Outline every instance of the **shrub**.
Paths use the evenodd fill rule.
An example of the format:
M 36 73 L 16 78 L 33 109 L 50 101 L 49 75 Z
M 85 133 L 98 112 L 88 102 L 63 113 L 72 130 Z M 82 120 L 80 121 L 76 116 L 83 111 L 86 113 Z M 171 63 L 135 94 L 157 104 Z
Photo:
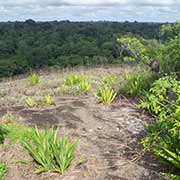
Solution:
M 126 74 L 125 79 L 124 85 L 121 89 L 120 87 L 120 93 L 125 94 L 125 95 L 130 97 L 141 96 L 145 93 L 144 92 L 150 88 L 154 80 L 157 79 L 157 75 L 153 73 L 147 72 L 143 72 L 145 73 L 128 74 Z
M 33 73 L 29 75 L 28 80 L 29 78 L 30 85 L 34 85 L 33 86 L 39 83 L 39 76 L 37 74 Z
M 40 131 L 36 129 L 32 131 L 32 137 L 30 141 L 23 141 L 23 143 L 25 147 L 29 152 L 34 159 L 39 165 L 40 167 L 34 172 L 39 173 L 46 171 L 50 171 L 62 173 L 70 166 L 71 162 L 74 158 L 74 154 L 77 142 L 71 143 L 69 139 L 70 138 L 65 137 L 60 139 L 58 139 L 58 130 L 46 130 Z
M 168 76 L 160 79 L 154 82 L 152 87 L 146 95 L 146 99 L 141 102 L 140 106 L 146 109 L 153 114 L 157 116 L 157 121 L 152 124 L 148 125 L 147 131 L 148 133 L 146 137 L 142 141 L 143 146 L 147 150 L 153 151 L 162 161 L 174 168 L 180 169 L 180 146 L 179 142 L 180 138 L 179 134 L 180 130 L 180 83 L 175 76 Z M 172 178 L 176 180 L 180 178 L 177 174 L 163 173 L 162 174 Z
M 153 85 L 149 92 L 146 92 L 145 99 L 141 101 L 139 107 L 143 108 L 156 115 L 160 115 L 158 116 L 165 115 L 169 115 L 179 106 L 180 100 L 180 81 L 177 80 L 177 77 L 173 76 L 167 76 L 162 78 L 161 78 L 153 83 Z
M 7 173 L 8 169 L 6 165 L 7 164 L 1 163 L 0 164 L 0 180 L 4 180 Z
M 104 85 L 106 86 L 101 87 L 96 91 L 95 96 L 97 100 L 97 101 L 101 103 L 101 102 L 105 104 L 109 104 L 113 102 L 117 94 L 110 86 Z

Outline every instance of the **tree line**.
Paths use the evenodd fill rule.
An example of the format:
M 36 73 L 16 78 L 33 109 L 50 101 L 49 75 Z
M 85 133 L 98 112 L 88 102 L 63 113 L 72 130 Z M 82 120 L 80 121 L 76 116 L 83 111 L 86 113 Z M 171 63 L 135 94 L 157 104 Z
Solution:
M 0 77 L 9 76 L 24 73 L 30 70 L 48 66 L 57 66 L 62 67 L 82 65 L 93 65 L 113 63 L 122 63 L 123 59 L 120 54 L 119 45 L 116 38 L 123 37 L 131 37 L 135 36 L 142 39 L 145 43 L 150 42 L 152 48 L 154 40 L 158 41 L 160 37 L 160 31 L 161 23 L 150 23 L 128 22 L 108 22 L 104 21 L 100 22 L 77 22 L 63 21 L 41 22 L 36 22 L 30 19 L 23 22 L 15 21 L 17 22 L 0 22 Z

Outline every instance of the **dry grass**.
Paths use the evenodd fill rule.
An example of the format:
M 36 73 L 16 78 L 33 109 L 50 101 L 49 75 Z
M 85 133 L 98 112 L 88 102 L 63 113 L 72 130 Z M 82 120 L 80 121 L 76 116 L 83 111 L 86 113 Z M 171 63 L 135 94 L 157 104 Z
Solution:
M 39 99 L 45 96 L 49 95 L 55 97 L 64 95 L 64 91 L 62 89 L 64 81 L 65 78 L 70 74 L 79 74 L 86 75 L 92 78 L 92 91 L 94 92 L 97 87 L 102 81 L 102 79 L 106 76 L 113 75 L 117 75 L 122 79 L 123 79 L 125 72 L 133 73 L 138 71 L 143 68 L 139 66 L 130 66 L 126 65 L 125 67 L 121 66 L 117 67 L 106 67 L 88 68 L 82 67 L 70 69 L 56 70 L 47 71 L 41 72 L 39 74 L 39 80 L 40 82 L 34 86 L 32 86 L 28 83 L 28 79 L 27 75 L 15 77 L 16 78 L 8 78 L 4 80 L 4 81 L 0 83 L 0 106 L 8 106 L 24 104 L 24 100 L 28 97 L 32 97 L 35 99 Z M 92 92 L 89 93 L 92 95 Z

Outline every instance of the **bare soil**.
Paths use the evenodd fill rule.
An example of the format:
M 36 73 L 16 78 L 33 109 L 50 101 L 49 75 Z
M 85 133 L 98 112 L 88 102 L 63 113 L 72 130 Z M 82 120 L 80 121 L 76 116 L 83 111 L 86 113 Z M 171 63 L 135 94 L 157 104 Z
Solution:
M 27 152 L 18 144 L 10 144 L 6 141 L 0 151 L 0 160 L 7 163 L 9 170 L 6 180 L 164 180 L 166 179 L 159 174 L 166 169 L 162 166 L 152 154 L 144 153 L 140 144 L 140 140 L 145 134 L 145 127 L 147 123 L 153 120 L 151 117 L 144 113 L 139 111 L 133 104 L 124 99 L 120 99 L 115 103 L 109 106 L 105 106 L 101 104 L 96 104 L 93 98 L 58 97 L 56 106 L 51 106 L 38 109 L 29 109 L 22 106 L 16 107 L 11 107 L 8 109 L 1 110 L 1 112 L 11 111 L 19 117 L 18 120 L 22 122 L 27 123 L 32 126 L 37 126 L 41 128 L 48 128 L 54 126 L 60 126 L 60 135 L 67 135 L 75 139 L 80 139 L 76 153 L 76 158 L 69 169 L 62 175 L 48 172 L 40 175 L 34 174 L 35 164 Z M 87 161 L 77 166 L 77 161 L 82 158 L 87 158 Z M 27 164 L 17 163 L 17 161 L 24 159 L 30 161 Z

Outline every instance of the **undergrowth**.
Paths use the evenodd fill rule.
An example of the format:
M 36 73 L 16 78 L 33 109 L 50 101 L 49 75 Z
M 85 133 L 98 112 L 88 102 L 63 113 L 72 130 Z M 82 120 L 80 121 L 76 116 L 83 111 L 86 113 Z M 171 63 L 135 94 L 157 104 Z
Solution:
M 145 150 L 154 152 L 160 159 L 160 160 L 174 169 L 178 172 L 180 169 L 180 133 L 179 135 L 180 129 L 180 82 L 176 76 L 167 76 L 155 81 L 151 89 L 146 94 L 146 96 L 142 102 L 140 103 L 139 107 L 144 108 L 157 117 L 156 121 L 153 123 L 148 125 L 147 130 L 148 134 L 142 141 Z M 176 180 L 180 180 L 180 174 L 174 173 L 161 173 L 164 175 Z

